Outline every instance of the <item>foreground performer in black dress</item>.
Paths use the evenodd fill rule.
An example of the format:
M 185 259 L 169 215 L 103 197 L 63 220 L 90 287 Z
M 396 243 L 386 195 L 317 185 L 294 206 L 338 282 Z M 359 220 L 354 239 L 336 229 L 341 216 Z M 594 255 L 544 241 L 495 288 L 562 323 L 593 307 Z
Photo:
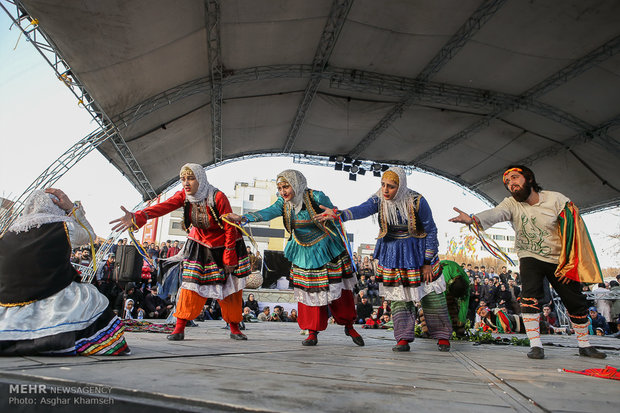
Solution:
M 124 328 L 122 322 L 108 307 L 108 299 L 92 285 L 79 282 L 79 275 L 70 262 L 72 248 L 86 244 L 95 239 L 95 235 L 84 214 L 84 210 L 78 202 L 74 203 L 60 190 L 51 188 L 46 190 L 36 190 L 26 200 L 23 212 L 0 238 L 0 355 L 12 356 L 25 355 L 116 355 L 130 354 L 123 334 Z

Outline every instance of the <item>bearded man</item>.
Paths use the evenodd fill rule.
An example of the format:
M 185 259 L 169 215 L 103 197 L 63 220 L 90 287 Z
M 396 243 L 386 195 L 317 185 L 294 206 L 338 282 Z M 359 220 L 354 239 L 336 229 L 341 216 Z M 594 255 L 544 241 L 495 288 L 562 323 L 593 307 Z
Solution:
M 586 357 L 605 358 L 606 354 L 591 346 L 587 337 L 588 329 L 588 315 L 586 298 L 581 292 L 581 284 L 573 279 L 562 279 L 556 276 L 558 265 L 561 260 L 563 240 L 560 230 L 560 217 L 564 217 L 566 207 L 575 208 L 567 197 L 560 193 L 544 190 L 536 181 L 533 171 L 522 165 L 512 165 L 507 168 L 503 175 L 503 183 L 512 196 L 507 197 L 496 207 L 473 215 L 469 215 L 457 208 L 453 209 L 460 214 L 449 221 L 470 225 L 475 222 L 482 229 L 489 228 L 499 222 L 510 221 L 515 231 L 515 247 L 519 259 L 522 288 L 520 301 L 523 319 L 531 348 L 527 356 L 534 359 L 544 359 L 544 352 L 540 338 L 539 325 L 541 302 L 544 296 L 543 281 L 547 279 L 559 295 L 568 311 L 578 342 L 580 355 Z M 599 265 L 593 260 L 581 264 L 589 266 Z

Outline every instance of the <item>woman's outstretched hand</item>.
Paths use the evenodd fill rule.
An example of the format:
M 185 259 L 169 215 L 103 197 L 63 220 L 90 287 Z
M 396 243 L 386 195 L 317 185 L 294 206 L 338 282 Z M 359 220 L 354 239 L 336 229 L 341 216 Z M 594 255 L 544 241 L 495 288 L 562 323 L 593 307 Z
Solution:
M 315 216 L 315 220 L 319 222 L 323 222 L 329 220 L 334 220 L 337 216 L 333 209 L 326 207 L 322 205 L 319 205 L 320 208 L 324 210 L 324 212 Z
M 244 217 L 237 214 L 231 212 L 226 215 L 225 218 L 231 221 L 236 223 L 244 221 L 245 219 Z
M 133 214 L 129 211 L 123 206 L 120 207 L 124 213 L 122 217 L 113 220 L 108 223 L 112 224 L 117 223 L 113 226 L 112 230 L 121 232 L 134 227 L 134 224 L 132 220 Z

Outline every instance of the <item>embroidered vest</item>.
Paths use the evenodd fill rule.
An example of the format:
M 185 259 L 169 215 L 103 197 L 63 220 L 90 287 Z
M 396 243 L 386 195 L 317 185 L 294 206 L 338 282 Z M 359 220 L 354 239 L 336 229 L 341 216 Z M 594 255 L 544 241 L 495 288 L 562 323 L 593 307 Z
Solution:
M 424 230 L 423 225 L 419 217 L 418 213 L 422 196 L 421 194 L 417 194 L 409 198 L 407 205 L 407 225 L 398 225 L 388 224 L 383 212 L 382 203 L 379 204 L 378 213 L 378 219 L 380 227 L 380 232 L 377 238 L 378 239 L 388 236 L 395 238 L 409 238 L 407 237 L 423 238 L 427 235 Z

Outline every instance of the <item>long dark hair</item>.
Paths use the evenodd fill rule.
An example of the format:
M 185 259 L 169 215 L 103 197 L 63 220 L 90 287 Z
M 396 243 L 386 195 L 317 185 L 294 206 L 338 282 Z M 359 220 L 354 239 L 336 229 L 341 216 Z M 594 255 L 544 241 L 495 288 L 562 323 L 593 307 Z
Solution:
M 521 173 L 529 184 L 531 185 L 533 190 L 538 193 L 543 189 L 536 181 L 534 173 L 531 169 L 526 166 L 513 164 L 506 167 L 505 169 L 506 171 L 510 169 L 516 168 L 521 169 Z M 505 184 L 503 185 L 507 188 Z

